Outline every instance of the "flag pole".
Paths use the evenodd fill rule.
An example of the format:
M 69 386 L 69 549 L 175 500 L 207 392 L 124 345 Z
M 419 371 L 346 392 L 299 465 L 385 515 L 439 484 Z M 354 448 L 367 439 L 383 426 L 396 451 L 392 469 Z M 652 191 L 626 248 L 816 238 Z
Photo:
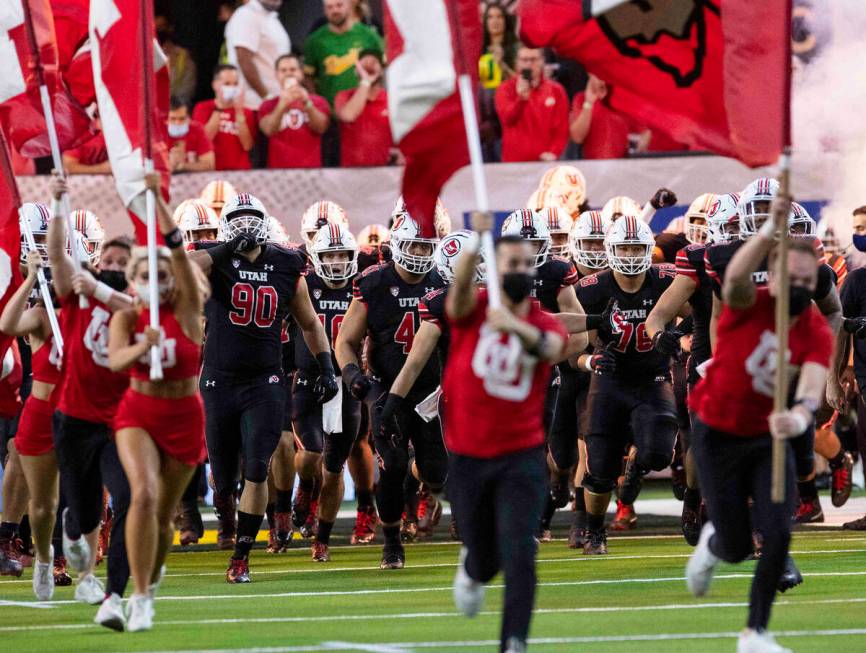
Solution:
M 25 18 L 25 23 L 29 48 L 34 64 L 34 70 L 39 86 L 40 98 L 48 135 L 54 169 L 62 176 L 66 177 L 62 159 L 50 97 L 44 76 L 44 71 L 33 24 L 29 0 L 21 0 Z M 69 204 L 68 193 L 61 195 L 60 203 L 66 226 L 74 268 L 76 272 L 81 270 L 82 264 L 78 251 L 74 244 L 74 225 Z M 89 307 L 89 302 L 86 296 L 79 294 L 79 307 L 83 309 Z M 49 315 L 53 314 L 53 304 L 49 301 L 46 305 Z
M 459 1 L 449 0 L 448 6 L 449 16 L 458 63 L 458 87 L 469 153 L 475 198 L 477 210 L 483 213 L 489 213 L 489 198 L 484 169 L 474 91 L 472 78 L 469 74 L 462 39 Z M 492 232 L 488 230 L 481 233 L 481 251 L 486 262 L 486 281 L 490 307 L 497 308 L 501 306 L 500 290 L 495 262 L 495 252 Z
M 144 174 L 148 175 L 154 171 L 152 147 L 152 129 L 151 120 L 153 113 L 154 99 L 151 92 L 154 77 L 153 64 L 152 37 L 148 29 L 150 23 L 148 14 L 152 9 L 150 0 L 141 0 L 141 31 L 144 75 L 143 82 L 144 100 L 142 108 L 144 112 L 144 136 L 143 152 Z M 156 199 L 152 190 L 146 187 L 145 194 L 148 269 L 149 319 L 151 328 L 159 330 L 159 291 L 157 281 L 158 260 L 157 253 L 156 212 Z M 150 380 L 162 380 L 163 376 L 161 361 L 161 344 L 151 347 Z

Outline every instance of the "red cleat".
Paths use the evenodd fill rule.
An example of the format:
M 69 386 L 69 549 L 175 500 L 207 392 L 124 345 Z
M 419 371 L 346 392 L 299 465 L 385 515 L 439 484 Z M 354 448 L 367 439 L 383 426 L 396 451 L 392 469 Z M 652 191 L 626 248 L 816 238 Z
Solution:
M 318 500 L 310 501 L 309 512 L 303 525 L 298 529 L 302 537 L 307 538 L 313 537 L 316 533 L 318 522 L 318 517 L 317 513 L 318 509 Z
M 794 521 L 799 524 L 816 523 L 824 523 L 824 514 L 820 503 L 820 499 L 816 496 L 814 499 L 805 501 L 801 500 L 798 505 L 794 518 Z
M 617 511 L 614 519 L 611 525 L 611 530 L 616 531 L 622 531 L 631 530 L 636 527 L 637 519 L 633 505 L 627 505 L 618 500 L 617 503 Z
M 357 511 L 355 524 L 350 541 L 351 544 L 368 544 L 374 541 L 376 533 L 375 529 L 378 523 L 378 517 L 375 508 L 371 506 L 369 508 Z
M 235 584 L 250 583 L 251 581 L 249 574 L 248 560 L 245 559 L 239 560 L 232 558 L 226 573 L 226 581 L 231 584 Z
M 318 541 L 314 541 L 311 547 L 312 559 L 315 562 L 330 562 L 331 559 L 328 545 Z
M 290 546 L 293 534 L 293 530 L 290 512 L 276 512 L 274 515 L 276 535 L 277 541 L 280 547 L 280 553 L 285 552 Z
M 65 557 L 61 555 L 54 556 L 53 566 L 54 586 L 68 586 L 72 585 L 72 579 L 67 570 L 66 561 Z
M 423 537 L 432 537 L 435 528 L 440 521 L 443 510 L 441 502 L 432 494 L 422 491 L 419 495 L 418 511 L 417 512 L 418 536 Z
M 840 507 L 844 505 L 850 496 L 852 489 L 852 472 L 854 464 L 853 457 L 850 452 L 845 451 L 843 455 L 843 461 L 839 466 L 832 470 L 831 497 L 833 506 Z

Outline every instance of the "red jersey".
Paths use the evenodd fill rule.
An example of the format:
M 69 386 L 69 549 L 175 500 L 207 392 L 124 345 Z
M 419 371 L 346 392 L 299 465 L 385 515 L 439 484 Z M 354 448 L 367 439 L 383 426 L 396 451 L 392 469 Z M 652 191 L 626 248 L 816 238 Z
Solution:
M 33 380 L 53 385 L 59 383 L 61 379 L 60 367 L 62 362 L 53 336 L 49 336 L 49 339 L 44 342 L 41 347 L 32 354 L 31 362 L 32 374 Z
M 516 89 L 517 77 L 505 81 L 498 87 L 495 97 L 495 107 L 502 126 L 502 162 L 538 161 L 543 153 L 548 152 L 553 153 L 558 158 L 564 151 L 569 139 L 568 106 L 568 98 L 565 90 L 560 84 L 546 79 L 530 92 L 529 99 L 524 100 L 519 97 Z
M 2 360 L 3 371 L 7 373 L 0 378 L 0 418 L 13 419 L 18 415 L 22 404 L 19 392 L 23 377 L 23 370 L 18 346 L 16 338 L 11 338 Z
M 162 334 L 161 357 L 163 372 L 163 379 L 167 381 L 179 380 L 198 376 L 201 362 L 201 345 L 190 339 L 183 331 L 171 306 L 162 305 L 159 313 L 160 329 Z M 150 350 L 130 369 L 130 375 L 134 378 L 150 381 Z M 133 338 L 137 341 L 142 340 L 144 331 L 149 324 L 149 310 L 145 309 L 140 311 Z
M 342 167 L 383 166 L 388 164 L 393 143 L 388 111 L 387 92 L 381 89 L 375 99 L 369 100 L 361 114 L 352 123 L 340 122 L 340 147 Z M 334 106 L 337 111 L 351 99 L 357 89 L 339 91 L 335 97 Z
M 84 309 L 80 308 L 78 295 L 71 293 L 60 299 L 61 310 L 60 323 L 64 344 L 62 380 L 56 389 L 58 400 L 57 407 L 64 414 L 78 419 L 103 424 L 110 424 L 114 417 L 117 406 L 128 385 L 127 374 L 112 372 L 108 366 L 108 335 L 111 312 L 109 308 L 92 297 L 88 298 L 89 306 Z
M 595 102 L 593 106 L 590 128 L 582 144 L 582 158 L 587 159 L 600 159 L 623 158 L 628 155 L 628 135 L 632 130 L 629 120 L 606 105 L 602 102 Z M 572 106 L 572 114 L 575 118 L 582 110 L 582 106 L 585 100 L 585 92 L 580 92 L 574 96 Z
M 689 397 L 689 404 L 703 422 L 715 429 L 735 435 L 748 436 L 762 435 L 769 432 L 768 418 L 773 406 L 774 380 L 778 342 L 775 335 L 775 303 L 767 288 L 757 288 L 755 305 L 745 309 L 734 309 L 725 305 L 718 322 L 717 348 L 707 372 L 707 376 L 699 382 Z M 809 361 L 828 368 L 833 346 L 833 337 L 825 319 L 813 304 L 791 324 L 789 335 L 789 360 L 791 365 L 799 366 Z
M 104 137 L 102 132 L 98 132 L 89 139 L 76 148 L 65 151 L 64 154 L 68 155 L 84 165 L 96 165 L 108 161 L 108 153 Z
M 213 151 L 214 149 L 213 145 L 207 136 L 201 123 L 195 120 L 190 120 L 188 133 L 180 138 L 174 138 L 166 134 L 167 144 L 169 149 L 173 148 L 179 143 L 181 143 L 185 153 L 185 161 L 188 163 L 194 163 L 204 155 Z
M 268 141 L 268 168 L 321 168 L 321 135 L 310 129 L 308 116 L 303 109 L 303 102 L 297 101 L 291 104 L 280 120 L 280 130 L 272 135 Z M 318 95 L 310 94 L 309 97 L 316 109 L 326 115 L 330 115 L 330 107 L 326 99 Z M 276 107 L 280 98 L 272 98 L 262 103 L 259 109 L 259 116 L 269 115 Z
M 225 109 L 220 109 L 220 117 L 218 130 L 212 141 L 215 158 L 215 166 L 217 170 L 245 170 L 253 168 L 248 153 L 243 149 L 238 134 L 239 129 L 236 119 L 236 109 L 233 107 Z M 203 125 L 207 123 L 216 109 L 214 100 L 207 100 L 198 103 L 193 110 L 192 119 Z M 256 125 L 254 112 L 248 109 L 244 109 L 247 125 L 254 140 L 255 139 Z
M 485 324 L 488 301 L 486 290 L 480 290 L 475 308 L 471 314 L 459 320 L 449 320 L 451 341 L 443 381 L 443 393 L 445 400 L 445 436 L 448 450 L 457 454 L 481 458 L 490 458 L 539 446 L 544 443 L 543 408 L 550 381 L 551 365 L 527 354 L 517 336 L 490 331 Z M 554 333 L 566 340 L 567 334 L 562 324 L 533 301 L 525 321 L 548 333 Z

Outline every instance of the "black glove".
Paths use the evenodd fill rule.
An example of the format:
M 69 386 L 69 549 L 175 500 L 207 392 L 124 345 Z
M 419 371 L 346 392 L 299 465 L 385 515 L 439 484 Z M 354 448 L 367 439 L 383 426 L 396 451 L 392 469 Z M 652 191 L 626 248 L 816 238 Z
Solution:
M 380 420 L 380 432 L 383 437 L 388 437 L 394 434 L 399 434 L 399 424 L 397 418 L 397 414 L 404 404 L 404 398 L 392 393 L 388 393 L 381 411 Z
M 609 343 L 601 352 L 593 354 L 589 361 L 589 365 L 593 372 L 597 374 L 613 374 L 616 370 L 616 359 L 613 347 L 613 343 Z
M 319 363 L 320 372 L 314 383 L 313 389 L 313 393 L 319 403 L 322 404 L 326 403 L 335 397 L 338 392 L 338 384 L 331 359 L 331 353 L 328 351 L 316 355 L 317 362 Z
M 603 324 L 609 324 L 611 316 L 618 308 L 618 303 L 616 299 L 610 298 L 603 312 L 599 314 L 586 314 L 586 330 L 589 331 L 597 329 Z
M 345 366 L 342 371 L 342 378 L 352 397 L 360 401 L 364 399 L 368 394 L 373 381 L 362 373 L 358 365 L 350 363 Z
M 866 338 L 866 317 L 858 317 L 856 318 L 845 318 L 843 322 L 843 327 L 846 332 L 853 335 L 859 339 Z
M 666 329 L 656 333 L 652 339 L 653 347 L 660 353 L 665 356 L 672 357 L 677 355 L 681 352 L 680 338 L 683 338 L 683 333 L 677 329 Z
M 241 253 L 248 252 L 254 249 L 258 244 L 256 240 L 252 235 L 245 233 L 240 233 L 231 240 L 228 244 L 231 251 L 235 253 Z
M 659 188 L 653 196 L 650 203 L 655 210 L 675 205 L 677 201 L 677 195 L 672 191 L 665 188 Z

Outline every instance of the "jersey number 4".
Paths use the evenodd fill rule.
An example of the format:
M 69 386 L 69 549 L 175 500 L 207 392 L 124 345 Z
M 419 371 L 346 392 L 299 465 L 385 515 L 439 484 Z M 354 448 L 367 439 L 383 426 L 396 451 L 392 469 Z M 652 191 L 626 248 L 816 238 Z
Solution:
M 416 332 L 414 312 L 406 312 L 395 332 L 394 337 L 395 342 L 403 345 L 403 353 L 408 355 L 413 343 Z
M 253 322 L 260 328 L 268 328 L 273 324 L 277 310 L 278 298 L 276 290 L 273 286 L 260 286 L 256 288 L 247 283 L 236 283 L 232 288 L 231 302 L 234 310 L 229 312 L 229 316 L 232 323 L 238 326 L 246 326 Z

